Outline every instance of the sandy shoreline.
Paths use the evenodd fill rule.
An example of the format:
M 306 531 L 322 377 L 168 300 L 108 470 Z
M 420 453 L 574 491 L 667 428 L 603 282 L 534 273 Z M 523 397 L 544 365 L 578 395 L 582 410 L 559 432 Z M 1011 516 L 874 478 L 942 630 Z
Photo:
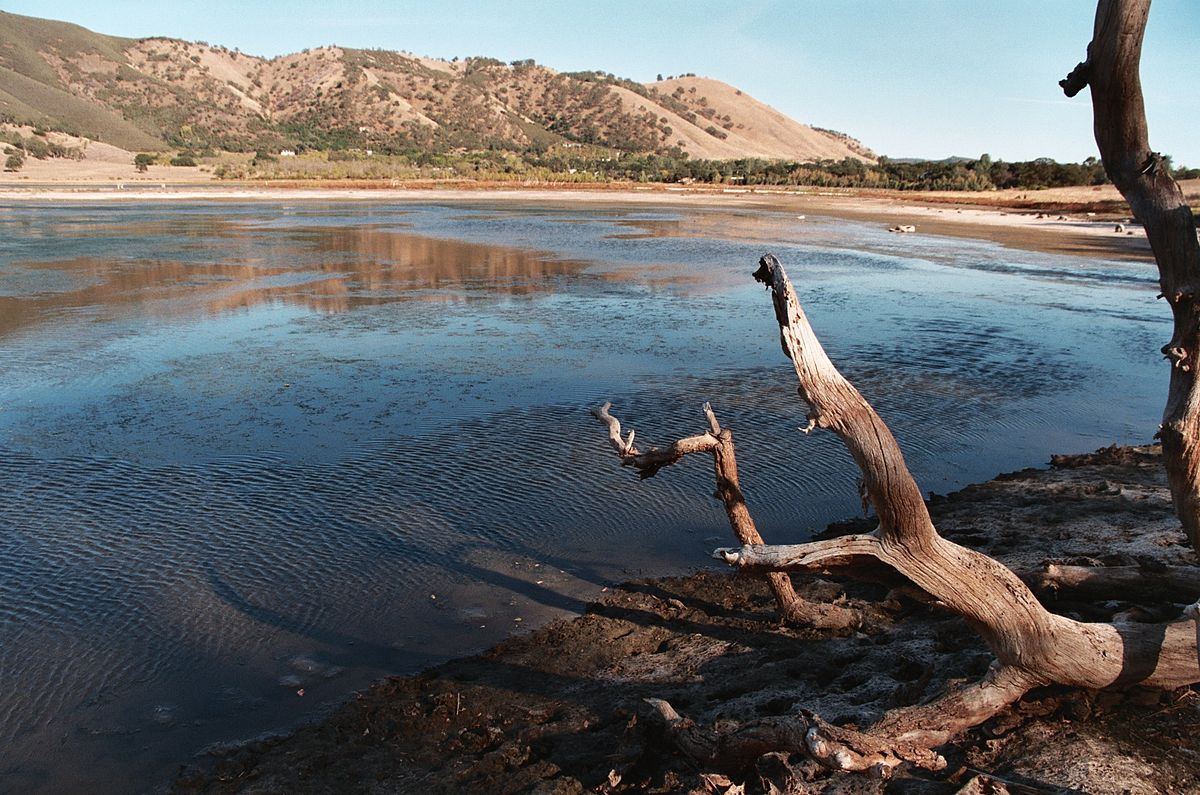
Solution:
M 443 187 L 435 185 L 360 188 L 356 187 L 200 182 L 176 183 L 145 181 L 115 183 L 93 182 L 19 185 L 9 181 L 0 184 L 0 204 L 258 202 L 293 202 L 571 204 L 618 206 L 749 208 L 795 213 L 799 216 L 826 216 L 879 224 L 884 227 L 915 226 L 916 233 L 979 238 L 1017 249 L 1124 260 L 1153 259 L 1143 229 L 1128 217 L 1128 209 L 1113 208 L 1119 198 L 1114 190 L 1078 189 L 1017 192 L 928 194 L 800 189 L 730 188 L 663 186 L 526 186 Z

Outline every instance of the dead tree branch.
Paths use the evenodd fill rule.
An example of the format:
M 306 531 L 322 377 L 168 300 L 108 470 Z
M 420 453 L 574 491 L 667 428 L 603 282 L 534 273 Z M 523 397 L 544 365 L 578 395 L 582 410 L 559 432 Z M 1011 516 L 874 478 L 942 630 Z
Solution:
M 665 449 L 653 448 L 641 453 L 633 444 L 634 432 L 623 438 L 619 420 L 610 413 L 611 403 L 607 403 L 591 412 L 608 427 L 610 442 L 625 465 L 634 466 L 642 480 L 653 476 L 661 469 L 677 462 L 687 455 L 697 453 L 712 453 L 717 490 L 716 494 L 724 505 L 729 523 L 736 539 L 742 544 L 762 545 L 764 542 L 753 520 L 740 487 L 732 434 L 728 429 L 722 429 L 710 405 L 706 403 L 703 407 L 709 426 L 708 432 L 678 440 Z M 842 606 L 805 600 L 797 594 L 789 576 L 783 572 L 773 571 L 765 575 L 785 622 L 825 629 L 840 629 L 857 626 L 861 620 L 857 611 Z
M 620 457 L 623 465 L 632 466 L 637 470 L 640 478 L 645 479 L 652 477 L 662 468 L 676 463 L 686 455 L 695 453 L 710 452 L 718 445 L 719 439 L 711 434 L 707 433 L 678 440 L 665 450 L 653 448 L 644 453 L 639 452 L 634 445 L 635 432 L 631 430 L 626 439 L 622 439 L 620 421 L 610 413 L 611 403 L 606 403 L 591 413 L 607 425 L 609 432 L 609 441 Z
M 733 566 L 749 570 L 790 571 L 806 571 L 836 569 L 847 569 L 862 564 L 864 558 L 883 559 L 879 535 L 873 534 L 853 535 L 796 545 L 748 546 L 737 548 L 719 548 L 713 552 L 713 556 Z
M 1192 566 L 1174 566 L 1151 569 L 1139 566 L 1074 566 L 1058 564 L 1047 564 L 1044 569 L 1029 576 L 1026 580 L 1030 587 L 1043 598 L 1087 600 L 1133 599 L 1172 603 L 1188 603 L 1200 593 L 1200 568 Z
M 889 711 L 867 732 L 835 727 L 809 711 L 784 717 L 760 719 L 743 724 L 730 731 L 713 733 L 680 716 L 669 703 L 655 698 L 649 700 L 680 750 L 701 764 L 722 769 L 743 770 L 764 754 L 781 750 L 803 753 L 831 770 L 867 772 L 878 778 L 890 778 L 896 767 L 905 762 L 927 770 L 940 770 L 946 766 L 945 759 L 933 749 L 946 743 L 956 735 L 988 719 L 1019 699 L 1034 684 L 1017 670 L 997 666 L 977 683 L 956 688 L 931 703 Z
M 886 777 L 901 761 L 936 769 L 941 761 L 935 750 L 955 734 L 997 713 L 1037 685 L 1056 684 L 1091 689 L 1133 685 L 1169 688 L 1200 682 L 1200 601 L 1188 608 L 1183 619 L 1164 623 L 1082 623 L 1049 612 L 1015 574 L 996 560 L 943 539 L 934 527 L 920 491 L 890 430 L 859 392 L 837 370 L 817 340 L 788 277 L 775 257 L 766 255 L 754 277 L 770 289 L 784 353 L 793 362 L 801 396 L 809 407 L 809 428 L 831 429 L 842 440 L 863 475 L 863 494 L 876 510 L 880 525 L 874 533 L 786 547 L 747 543 L 714 553 L 735 567 L 771 572 L 853 565 L 862 560 L 879 560 L 969 622 L 987 642 L 997 659 L 982 681 L 954 691 L 929 704 L 892 710 L 867 730 L 853 731 L 828 725 L 810 713 L 749 722 L 730 732 L 715 733 L 694 725 L 663 701 L 654 705 L 683 750 L 703 762 L 740 766 L 771 750 L 804 753 L 834 769 L 868 771 Z M 1200 549 L 1200 308 L 1200 250 L 1194 218 L 1162 157 L 1149 149 L 1138 67 L 1150 0 L 1099 0 L 1089 56 L 1061 83 L 1069 96 L 1091 86 L 1096 138 L 1108 174 L 1145 228 L 1159 267 L 1162 293 L 1173 309 L 1175 334 L 1162 351 L 1173 365 L 1161 434 L 1175 509 L 1194 548 Z M 613 444 L 624 457 L 637 455 L 616 427 Z
M 734 566 L 765 572 L 852 565 L 856 560 L 878 559 L 971 623 L 989 645 L 997 658 L 989 675 L 977 683 L 951 692 L 930 704 L 893 710 L 872 727 L 860 732 L 829 726 L 811 713 L 748 723 L 729 733 L 712 734 L 681 717 L 666 703 L 655 705 L 684 751 L 706 761 L 734 764 L 769 751 L 801 752 L 834 769 L 869 771 L 886 777 L 901 761 L 937 769 L 940 758 L 933 749 L 1012 704 L 1031 688 L 1049 683 L 1093 689 L 1133 684 L 1171 688 L 1200 681 L 1200 651 L 1197 647 L 1197 622 L 1190 618 L 1165 624 L 1087 624 L 1049 613 L 1017 575 L 994 559 L 941 538 L 934 527 L 920 491 L 890 430 L 861 394 L 837 370 L 821 346 L 779 261 L 767 254 L 754 277 L 770 288 L 783 350 L 792 363 L 815 426 L 832 430 L 840 437 L 862 472 L 864 488 L 881 521 L 874 533 L 789 546 L 750 544 L 713 553 Z
M 937 534 L 917 486 L 890 431 L 859 392 L 842 377 L 819 344 L 784 269 L 775 257 L 766 255 L 754 277 L 770 287 L 784 351 L 792 361 L 803 396 L 820 425 L 838 434 L 862 470 L 864 483 L 880 518 L 875 556 L 972 623 L 988 643 L 1002 666 L 1020 671 L 1029 681 L 1095 688 L 1131 683 L 1171 687 L 1200 680 L 1200 666 L 1192 640 L 1184 644 L 1185 622 L 1162 625 L 1083 624 L 1048 612 L 1015 574 L 994 559 L 948 541 Z M 870 536 L 858 536 L 855 550 L 870 550 Z M 764 551 L 746 549 L 739 559 L 749 561 Z M 790 553 L 804 555 L 807 545 L 797 545 Z M 828 542 L 817 542 L 817 549 L 828 555 Z

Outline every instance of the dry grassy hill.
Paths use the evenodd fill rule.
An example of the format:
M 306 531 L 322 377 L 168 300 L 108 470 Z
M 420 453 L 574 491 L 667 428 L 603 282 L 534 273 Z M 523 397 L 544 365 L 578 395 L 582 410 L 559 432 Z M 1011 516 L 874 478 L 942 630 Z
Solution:
M 400 52 L 324 47 L 267 60 L 217 46 L 163 38 L 135 40 L 100 35 L 71 24 L 0 13 L 0 121 L 41 125 L 134 150 L 219 148 L 234 151 L 288 148 L 340 149 L 357 148 L 396 152 L 492 149 L 521 152 L 565 144 L 595 145 L 628 152 L 665 153 L 680 150 L 695 158 L 874 159 L 869 152 L 851 141 L 804 126 L 733 88 L 714 80 L 686 78 L 645 85 L 600 72 L 560 73 L 527 60 L 507 64 L 486 57 L 445 62 Z
M 704 128 L 709 138 L 717 138 L 719 143 L 708 157 L 731 157 L 723 152 L 734 150 L 769 159 L 784 159 L 812 162 L 829 159 L 838 160 L 851 156 L 874 162 L 875 154 L 847 135 L 799 124 L 779 111 L 718 80 L 692 76 L 686 76 L 655 82 L 649 86 L 681 103 L 697 116 L 692 129 Z

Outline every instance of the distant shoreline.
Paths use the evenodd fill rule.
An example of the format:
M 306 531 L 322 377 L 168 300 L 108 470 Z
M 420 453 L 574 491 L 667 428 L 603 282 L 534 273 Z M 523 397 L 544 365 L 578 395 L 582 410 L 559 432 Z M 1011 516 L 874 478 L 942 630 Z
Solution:
M 1153 257 L 1140 225 L 1132 223 L 1112 186 L 1023 191 L 913 193 L 811 188 L 741 187 L 613 184 L 591 185 L 479 183 L 299 182 L 276 183 L 195 181 L 176 182 L 148 180 L 130 181 L 90 181 L 0 182 L 0 203 L 138 203 L 341 201 L 376 203 L 433 202 L 560 203 L 748 208 L 876 222 L 887 227 L 914 226 L 917 233 L 986 239 L 1015 249 L 1146 262 Z M 1200 180 L 1184 186 L 1188 197 L 1200 196 Z

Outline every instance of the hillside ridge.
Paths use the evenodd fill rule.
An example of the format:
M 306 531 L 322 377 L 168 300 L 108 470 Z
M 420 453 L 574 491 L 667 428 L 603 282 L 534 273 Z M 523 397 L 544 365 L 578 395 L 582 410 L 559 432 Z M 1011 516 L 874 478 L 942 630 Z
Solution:
M 54 129 L 136 151 L 219 149 L 233 152 L 360 149 L 391 153 L 474 151 L 544 152 L 554 147 L 596 147 L 631 153 L 687 155 L 693 159 L 875 160 L 873 153 L 848 136 L 803 125 L 721 81 L 690 76 L 642 84 L 603 72 L 559 72 L 530 60 L 507 62 L 481 57 L 445 61 L 404 52 L 325 46 L 267 59 L 212 44 L 160 37 L 137 39 L 106 36 L 70 23 L 0 12 L 0 121 Z

